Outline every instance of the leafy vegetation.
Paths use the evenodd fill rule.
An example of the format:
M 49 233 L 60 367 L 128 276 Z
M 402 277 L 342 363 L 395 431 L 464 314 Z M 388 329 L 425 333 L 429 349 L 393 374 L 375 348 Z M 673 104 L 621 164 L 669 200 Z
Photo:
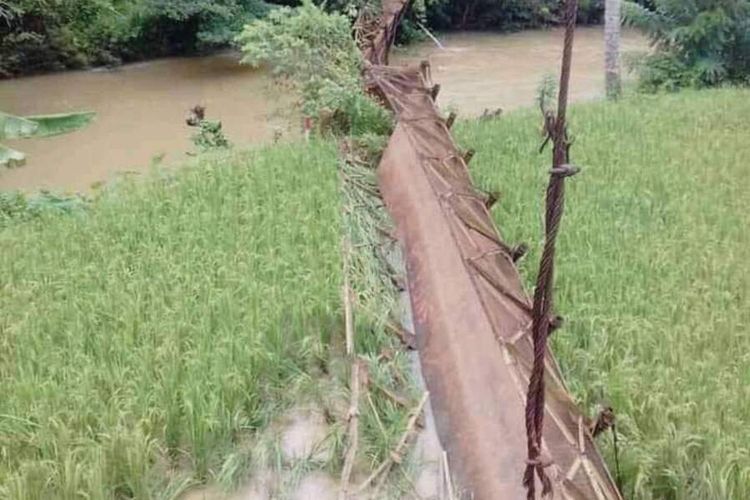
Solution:
M 47 115 L 20 117 L 0 112 L 0 140 L 9 139 L 35 137 L 44 137 L 66 133 L 84 127 L 89 124 L 96 114 L 92 112 L 81 112 Z M 25 161 L 25 155 L 21 152 L 12 149 L 0 144 L 0 167 L 14 167 L 23 165 Z
M 175 498 L 192 484 L 212 482 L 231 488 L 246 481 L 251 467 L 282 467 L 277 442 L 268 439 L 269 424 L 286 408 L 304 402 L 321 405 L 340 422 L 344 422 L 346 368 L 337 354 L 343 343 L 340 246 L 344 228 L 355 251 L 349 268 L 357 291 L 357 352 L 366 362 L 371 384 L 411 396 L 392 381 L 408 379 L 407 359 L 383 325 L 394 303 L 388 279 L 374 268 L 371 224 L 373 199 L 359 190 L 346 189 L 343 217 L 336 149 L 332 144 L 313 142 L 255 151 L 226 151 L 201 155 L 185 168 L 141 182 L 128 181 L 102 192 L 89 202 L 43 194 L 34 198 L 7 193 L 0 196 L 0 279 L 4 290 L 0 298 L 0 451 L 0 497 L 16 500 L 47 498 Z M 402 434 L 408 412 L 376 390 L 361 411 L 360 455 L 364 468 L 382 462 Z M 303 467 L 338 467 L 344 424 L 333 424 L 326 444 L 336 450 L 329 464 L 303 462 Z M 362 186 L 371 184 L 372 172 L 347 171 Z M 388 361 L 378 358 L 383 350 L 390 353 Z
M 20 221 L 27 220 L 52 214 L 73 214 L 86 208 L 86 200 L 80 196 L 69 196 L 46 192 L 29 195 L 18 192 L 0 192 L 0 229 Z
M 75 68 L 91 65 L 114 64 L 120 61 L 180 53 L 188 53 L 205 48 L 229 43 L 245 23 L 267 12 L 268 6 L 261 0 L 59 0 L 52 4 L 46 0 L 11 0 L 0 2 L 0 36 L 0 76 L 54 69 Z
M 224 134 L 222 128 L 222 123 L 219 121 L 203 119 L 198 122 L 198 132 L 191 137 L 192 142 L 199 150 L 204 152 L 214 149 L 226 149 L 231 147 L 231 144 Z
M 645 90 L 672 89 L 683 87 L 699 87 L 714 86 L 725 82 L 750 84 L 750 2 L 746 0 L 655 0 L 645 6 L 632 1 L 624 3 L 625 21 L 642 29 L 650 36 L 658 51 L 643 60 L 640 65 L 641 84 Z
M 296 8 L 283 7 L 273 10 L 266 18 L 255 21 L 247 26 L 238 39 L 244 53 L 243 62 L 255 66 L 267 63 L 277 79 L 290 85 L 301 93 L 303 114 L 317 119 L 319 130 L 354 135 L 371 134 L 387 134 L 391 126 L 391 118 L 385 110 L 364 93 L 361 72 L 362 59 L 351 34 L 351 19 L 342 14 L 328 13 L 309 0 L 305 0 L 301 6 Z
M 618 103 L 578 104 L 571 109 L 571 130 L 576 139 L 572 160 L 584 170 L 566 188 L 566 211 L 558 243 L 556 306 L 566 325 L 553 337 L 554 347 L 572 390 L 589 409 L 604 400 L 614 407 L 618 417 L 619 447 L 626 499 L 750 499 L 750 370 L 750 336 L 750 242 L 747 187 L 750 151 L 750 90 L 717 90 L 658 96 L 638 95 Z M 504 193 L 493 214 L 509 243 L 528 242 L 533 249 L 521 266 L 530 287 L 537 267 L 543 231 L 541 217 L 549 157 L 536 154 L 540 142 L 538 109 L 511 113 L 500 120 L 456 124 L 456 133 L 460 142 L 478 151 L 472 162 L 473 177 L 483 187 Z M 608 435 L 600 438 L 614 472 L 614 461 Z
M 421 18 L 437 29 L 487 29 L 509 31 L 546 26 L 560 22 L 562 12 L 559 0 L 539 0 L 535 1 L 519 0 L 422 0 L 413 3 L 412 10 L 416 18 Z M 594 23 L 601 21 L 603 10 L 603 0 L 581 0 L 579 4 L 579 21 L 583 23 Z
M 3 285 L 0 354 L 0 498 L 70 498 L 84 494 L 94 498 L 153 498 L 196 480 L 218 475 L 234 446 L 267 423 L 277 409 L 289 402 L 294 387 L 304 383 L 310 370 L 326 357 L 324 346 L 339 329 L 340 276 L 336 160 L 333 147 L 315 144 L 308 147 L 279 147 L 268 151 L 201 157 L 201 164 L 185 168 L 170 176 L 108 192 L 75 217 L 46 214 L 0 231 L 3 250 L 0 265 Z
M 58 0 L 53 4 L 46 0 L 0 0 L 0 77 L 40 71 L 110 64 L 162 55 L 182 54 L 230 44 L 246 23 L 266 16 L 272 9 L 270 4 L 297 5 L 304 3 L 296 0 L 146 0 Z M 400 33 L 402 40 L 408 40 L 422 35 L 417 21 L 438 29 L 480 29 L 513 30 L 550 25 L 559 21 L 560 9 L 558 0 L 416 0 L 411 4 Z M 358 9 L 374 2 L 370 0 L 333 0 L 329 2 L 317 2 L 328 12 L 354 18 Z M 603 0 L 580 0 L 580 21 L 586 23 L 598 22 L 601 18 Z

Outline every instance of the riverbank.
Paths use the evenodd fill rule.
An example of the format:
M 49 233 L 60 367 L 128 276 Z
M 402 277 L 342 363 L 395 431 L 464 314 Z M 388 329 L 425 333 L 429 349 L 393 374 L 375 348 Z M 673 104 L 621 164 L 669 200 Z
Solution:
M 96 121 L 88 128 L 65 136 L 9 143 L 28 154 L 27 165 L 20 169 L 0 172 L 0 190 L 21 189 L 28 191 L 39 189 L 88 192 L 92 184 L 110 180 L 123 170 L 144 174 L 155 161 L 163 165 L 181 162 L 192 148 L 189 138 L 194 131 L 184 124 L 186 111 L 198 103 L 206 106 L 209 119 L 221 120 L 226 134 L 238 146 L 267 143 L 280 136 L 282 141 L 300 136 L 300 122 L 293 105 L 295 97 L 274 86 L 267 74 L 238 64 L 239 56 L 231 51 L 209 56 L 170 58 L 123 66 L 114 70 L 67 72 L 0 82 L 0 109 L 20 115 L 28 115 L 85 109 L 97 112 Z M 554 29 L 505 34 L 471 32 L 440 35 L 447 50 L 439 50 L 430 43 L 422 42 L 398 50 L 394 56 L 395 62 L 411 62 L 425 58 L 431 59 L 433 71 L 443 87 L 438 101 L 443 108 L 456 109 L 463 117 L 480 115 L 484 109 L 533 107 L 536 89 L 544 76 L 557 71 L 561 32 Z M 603 35 L 600 28 L 579 28 L 575 49 L 573 80 L 573 100 L 597 99 L 603 93 Z M 646 46 L 645 39 L 633 31 L 624 31 L 624 50 L 638 50 Z
M 168 58 L 128 65 L 105 71 L 77 71 L 38 76 L 0 82 L 0 105 L 5 111 L 21 115 L 31 115 L 43 112 L 61 112 L 85 109 L 97 112 L 94 122 L 85 129 L 69 135 L 40 139 L 9 141 L 9 145 L 27 153 L 28 161 L 23 168 L 0 172 L 0 189 L 43 189 L 88 192 L 93 184 L 112 180 L 120 172 L 146 173 L 153 164 L 168 165 L 185 161 L 188 153 L 195 149 L 189 138 L 196 131 L 185 124 L 188 110 L 198 104 L 206 106 L 207 118 L 221 120 L 229 141 L 242 146 L 270 142 L 277 136 L 285 140 L 299 136 L 299 125 L 292 108 L 293 98 L 282 94 L 265 72 L 239 64 L 240 54 L 229 50 L 209 56 Z
M 262 0 L 199 0 L 187 2 L 178 0 L 73 0 L 50 5 L 45 2 L 0 2 L 0 78 L 56 70 L 118 65 L 124 61 L 136 61 L 174 55 L 187 55 L 217 48 L 228 47 L 245 24 L 266 15 L 271 7 Z
M 72 0 L 51 5 L 40 1 L 0 2 L 0 78 L 56 70 L 103 66 L 115 66 L 121 63 L 167 56 L 194 55 L 202 51 L 231 46 L 235 37 L 247 23 L 267 16 L 272 9 L 300 3 L 280 0 Z M 418 17 L 437 29 L 490 29 L 503 32 L 554 25 L 560 20 L 559 3 L 551 0 L 533 3 L 500 4 L 488 6 L 475 4 L 467 5 L 455 0 L 438 3 L 413 5 L 413 12 L 402 26 L 401 39 L 411 39 L 422 34 L 413 21 Z M 579 21 L 586 24 L 602 22 L 602 6 L 594 2 L 580 6 Z M 330 10 L 348 11 L 357 4 L 340 2 L 329 6 Z
M 21 221 L 4 219 L 1 227 L 0 364 L 0 444 L 10 450 L 0 462 L 0 496 L 19 500 L 78 494 L 170 498 L 196 484 L 217 483 L 231 490 L 254 480 L 270 462 L 293 471 L 296 485 L 314 469 L 336 478 L 341 465 L 346 366 L 339 357 L 342 341 L 339 179 L 335 145 L 313 141 L 255 150 L 201 155 L 184 168 L 104 191 L 91 205 L 66 215 L 52 211 Z M 744 333 L 750 323 L 748 205 L 743 179 L 748 178 L 749 91 L 730 89 L 628 98 L 618 103 L 577 104 L 572 107 L 573 159 L 584 171 L 570 182 L 560 239 L 557 306 L 567 322 L 553 337 L 555 350 L 572 390 L 592 415 L 596 404 L 606 399 L 617 411 L 621 473 L 627 498 L 747 498 L 750 494 L 748 359 L 750 341 Z M 530 284 L 538 260 L 541 206 L 549 157 L 537 154 L 539 121 L 537 110 L 520 110 L 494 120 L 457 123 L 455 133 L 462 145 L 478 151 L 470 165 L 478 186 L 503 193 L 494 214 L 507 242 L 528 242 L 532 251 L 522 263 L 522 273 Z M 420 397 L 394 382 L 408 372 L 406 358 L 392 337 L 361 316 L 357 348 L 368 361 L 370 381 L 411 398 L 408 409 L 374 388 L 372 405 L 362 403 L 363 465 L 379 464 L 402 435 L 411 405 Z M 326 428 L 327 454 L 287 463 L 273 431 L 297 422 L 299 397 L 338 423 Z M 599 441 L 615 471 L 609 435 Z

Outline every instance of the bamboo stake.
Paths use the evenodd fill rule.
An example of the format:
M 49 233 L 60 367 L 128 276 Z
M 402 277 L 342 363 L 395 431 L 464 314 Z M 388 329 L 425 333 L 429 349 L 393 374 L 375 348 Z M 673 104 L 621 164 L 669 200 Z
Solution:
M 339 500 L 344 500 L 348 499 L 350 478 L 355 460 L 358 446 L 359 403 L 360 383 L 359 378 L 360 364 L 359 360 L 355 359 L 352 364 L 352 369 L 350 386 L 350 405 L 347 416 L 348 420 L 347 434 L 349 443 L 345 457 L 344 464 L 342 470 L 339 495 Z
M 346 350 L 346 354 L 351 357 L 354 353 L 354 333 L 353 316 L 351 291 L 348 272 L 349 262 L 349 244 L 347 240 L 343 244 L 343 275 L 344 282 L 343 287 L 343 298 L 345 318 Z
M 356 457 L 358 445 L 358 440 L 360 377 L 360 362 L 356 357 L 354 351 L 354 324 L 349 277 L 348 273 L 349 261 L 349 240 L 345 238 L 343 244 L 343 296 L 345 320 L 346 348 L 347 356 L 352 360 L 350 386 L 350 405 L 347 416 L 348 423 L 347 430 L 348 446 L 343 465 L 340 484 L 339 500 L 344 500 L 348 499 L 350 478 Z
M 396 446 L 391 452 L 388 458 L 364 481 L 360 485 L 357 489 L 357 494 L 362 492 L 376 479 L 382 474 L 387 475 L 394 463 L 400 463 L 402 452 L 408 441 L 415 427 L 429 396 L 429 392 L 425 391 L 419 403 L 413 412 L 408 423 L 407 427 Z

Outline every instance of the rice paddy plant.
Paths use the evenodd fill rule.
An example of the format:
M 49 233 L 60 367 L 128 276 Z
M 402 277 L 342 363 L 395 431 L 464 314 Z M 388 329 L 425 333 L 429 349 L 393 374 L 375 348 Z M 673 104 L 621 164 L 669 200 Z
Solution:
M 372 169 L 341 166 L 333 145 L 314 142 L 246 152 L 234 151 L 201 155 L 179 170 L 156 172 L 148 181 L 128 179 L 70 210 L 37 209 L 33 198 L 9 194 L 0 229 L 0 378 L 0 497 L 16 499 L 59 498 L 176 498 L 190 486 L 214 482 L 228 490 L 240 487 L 258 469 L 293 474 L 280 461 L 271 423 L 289 406 L 305 401 L 334 409 L 346 400 L 341 305 L 341 239 L 344 234 L 352 247 L 349 270 L 356 294 L 357 352 L 368 360 L 371 381 L 409 395 L 407 361 L 385 323 L 396 305 L 392 281 L 383 267 L 382 231 L 389 221 L 377 197 Z M 409 408 L 397 407 L 374 388 L 362 404 L 361 467 L 365 470 L 383 460 L 400 434 Z M 319 465 L 334 472 L 342 455 L 341 428 L 331 425 L 332 462 Z M 389 359 L 377 359 L 384 350 L 391 353 Z
M 591 411 L 598 402 L 607 401 L 616 409 L 625 497 L 643 499 L 750 499 L 750 270 L 750 161 L 750 91 L 727 89 L 657 96 L 634 96 L 621 102 L 575 105 L 571 113 L 572 159 L 584 170 L 566 185 L 566 210 L 558 242 L 556 309 L 566 318 L 565 326 L 554 334 L 553 346 L 574 394 Z M 462 143 L 478 150 L 471 167 L 477 184 L 503 193 L 493 215 L 509 243 L 527 242 L 533 250 L 522 263 L 522 272 L 531 290 L 542 245 L 542 205 L 550 162 L 548 154 L 538 155 L 540 118 L 536 110 L 513 113 L 499 120 L 457 125 L 457 136 Z M 614 465 L 609 434 L 599 439 L 613 471 Z
M 376 390 L 376 384 L 408 393 L 406 359 L 384 321 L 397 307 L 381 234 L 389 225 L 379 201 L 367 193 L 377 188 L 367 165 L 340 167 L 333 145 L 315 143 L 202 155 L 185 168 L 104 192 L 84 208 L 28 211 L 23 198 L 4 198 L 0 245 L 0 497 L 16 499 L 59 498 L 175 498 L 189 485 L 214 481 L 236 486 L 253 464 L 274 462 L 262 443 L 252 441 L 294 399 L 312 390 L 321 364 L 341 368 L 341 234 L 353 249 L 350 268 L 356 295 L 357 352 L 369 360 L 372 398 L 362 401 L 362 469 L 372 468 L 386 456 L 403 429 L 407 412 Z M 750 390 L 749 289 L 748 180 L 750 93 L 727 89 L 665 96 L 639 96 L 617 102 L 579 105 L 572 111 L 573 158 L 585 171 L 570 182 L 558 256 L 557 307 L 567 320 L 552 342 L 574 393 L 589 410 L 604 399 L 617 409 L 626 496 L 639 499 L 750 498 Z M 527 282 L 532 284 L 541 246 L 541 207 L 549 158 L 537 154 L 539 117 L 536 111 L 520 111 L 498 120 L 457 125 L 458 139 L 479 151 L 471 165 L 478 184 L 504 194 L 494 214 L 508 242 L 527 241 L 533 250 L 521 265 Z M 612 466 L 612 450 L 604 436 L 602 446 Z M 340 189 L 343 175 L 358 189 Z M 341 441 L 340 429 L 332 428 L 332 440 Z
M 270 421 L 292 399 L 333 336 L 340 332 L 340 222 L 335 148 L 322 142 L 247 152 L 233 152 L 201 156 L 194 164 L 148 181 L 122 185 L 98 197 L 88 209 L 65 214 L 46 210 L 37 216 L 3 224 L 0 239 L 0 497 L 16 499 L 61 498 L 172 498 L 191 483 L 207 482 L 220 476 L 232 451 Z

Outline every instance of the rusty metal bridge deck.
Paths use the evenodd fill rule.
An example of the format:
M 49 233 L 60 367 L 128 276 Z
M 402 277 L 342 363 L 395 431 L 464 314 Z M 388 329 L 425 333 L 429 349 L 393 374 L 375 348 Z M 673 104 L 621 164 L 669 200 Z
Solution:
M 477 499 L 521 499 L 527 495 L 521 483 L 526 463 L 526 437 L 524 411 L 529 376 L 533 360 L 531 333 L 531 302 L 524 289 L 509 246 L 503 242 L 487 208 L 487 195 L 474 188 L 468 168 L 435 104 L 436 87 L 432 84 L 428 63 L 410 67 L 387 67 L 387 54 L 398 23 L 409 0 L 383 0 L 383 13 L 359 43 L 368 62 L 364 77 L 367 87 L 395 114 L 396 125 L 377 170 L 383 199 L 397 227 L 398 238 L 405 250 L 408 282 L 423 371 L 432 397 L 439 434 L 460 484 Z M 571 397 L 553 355 L 548 350 L 546 362 L 546 415 L 543 433 L 543 450 L 555 498 L 612 500 L 621 498 L 588 430 L 588 422 Z

